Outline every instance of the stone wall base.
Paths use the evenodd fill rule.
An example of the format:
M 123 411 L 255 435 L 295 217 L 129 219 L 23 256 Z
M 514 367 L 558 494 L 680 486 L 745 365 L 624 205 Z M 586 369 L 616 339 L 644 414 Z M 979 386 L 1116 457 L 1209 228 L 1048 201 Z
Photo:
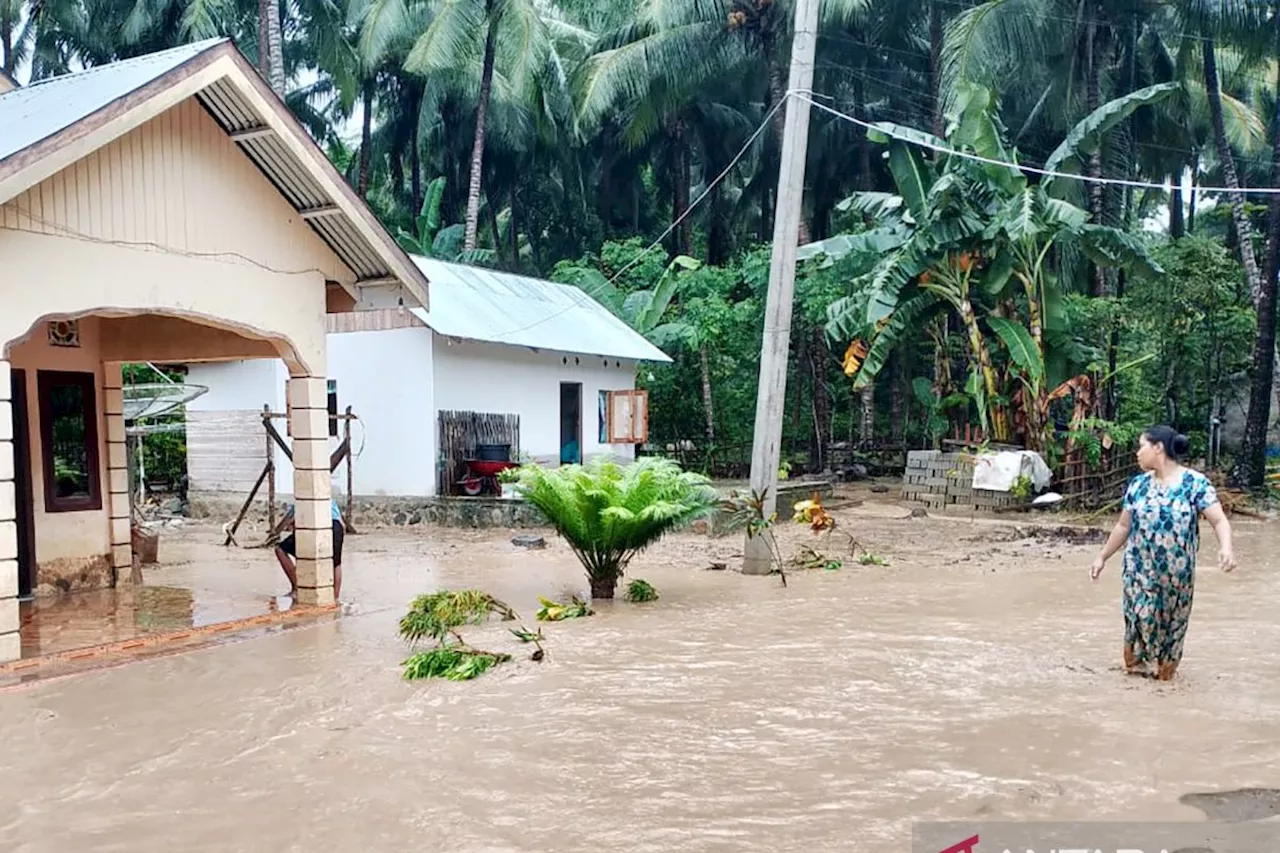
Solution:
M 834 486 L 831 480 L 801 480 L 793 481 L 783 480 L 778 482 L 776 497 L 776 511 L 779 524 L 789 523 L 793 515 L 793 508 L 796 503 L 812 498 L 816 491 L 822 501 L 830 501 L 834 495 Z M 738 523 L 731 519 L 720 509 L 716 509 L 708 520 L 697 522 L 693 528 L 695 533 L 704 534 L 715 538 L 741 532 L 745 529 Z M 750 486 L 744 486 L 736 490 L 741 498 L 750 496 Z
M 1020 500 L 1010 493 L 972 488 L 974 460 L 969 454 L 931 450 L 909 451 L 903 480 L 902 497 L 906 504 L 937 513 L 953 512 L 967 514 L 991 512 L 1018 504 Z
M 77 558 L 62 558 L 40 563 L 37 568 L 35 595 L 42 596 L 71 592 L 101 589 L 113 587 L 115 580 L 115 573 L 112 567 L 111 554 Z
M 365 497 L 357 496 L 354 501 L 354 525 L 357 530 L 425 525 L 445 527 L 486 528 L 532 528 L 549 526 L 540 511 L 522 500 L 492 497 Z M 233 521 L 243 504 L 244 497 L 214 493 L 192 493 L 189 497 L 189 513 L 191 517 L 223 522 Z M 242 522 L 254 528 L 265 528 L 268 508 L 265 500 L 256 500 Z M 281 517 L 287 504 L 279 501 L 276 518 Z M 345 511 L 345 499 L 339 497 L 339 503 Z

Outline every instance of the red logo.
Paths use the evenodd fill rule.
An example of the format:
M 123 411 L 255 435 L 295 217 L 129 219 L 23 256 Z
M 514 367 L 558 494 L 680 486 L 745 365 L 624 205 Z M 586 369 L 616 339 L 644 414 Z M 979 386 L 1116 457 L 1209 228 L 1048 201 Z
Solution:
M 979 841 L 979 836 L 975 835 L 943 850 L 939 853 L 974 853 L 974 849 Z

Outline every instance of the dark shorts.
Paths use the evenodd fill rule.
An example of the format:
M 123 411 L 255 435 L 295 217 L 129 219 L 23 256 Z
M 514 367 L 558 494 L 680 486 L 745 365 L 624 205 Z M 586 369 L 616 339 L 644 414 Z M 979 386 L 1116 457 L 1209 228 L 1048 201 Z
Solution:
M 344 529 L 341 522 L 334 520 L 332 524 L 333 554 L 333 562 L 335 566 L 342 566 L 342 553 L 344 533 Z M 291 556 L 296 557 L 296 539 L 294 534 L 290 533 L 288 537 L 281 541 L 279 547 Z

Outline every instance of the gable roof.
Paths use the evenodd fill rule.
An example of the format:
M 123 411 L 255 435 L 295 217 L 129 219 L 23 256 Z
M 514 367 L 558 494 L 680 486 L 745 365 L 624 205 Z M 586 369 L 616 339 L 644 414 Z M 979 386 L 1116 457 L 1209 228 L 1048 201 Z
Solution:
M 0 94 L 18 88 L 16 81 L 4 71 L 0 69 Z
M 670 358 L 611 312 L 577 287 L 473 266 L 447 262 L 414 255 L 413 259 L 430 281 L 432 298 L 429 310 L 414 309 L 412 314 L 440 335 L 485 342 L 620 359 L 671 362 Z
M 0 98 L 0 162 L 67 128 L 225 41 L 220 38 L 195 43 L 156 53 L 91 68 L 78 72 L 40 80 Z
M 221 37 L 40 81 L 0 95 L 0 204 L 186 99 L 195 97 L 247 157 L 254 162 L 296 211 L 355 275 L 358 285 L 400 283 L 417 303 L 427 304 L 426 278 L 339 173 L 278 96 L 229 40 Z

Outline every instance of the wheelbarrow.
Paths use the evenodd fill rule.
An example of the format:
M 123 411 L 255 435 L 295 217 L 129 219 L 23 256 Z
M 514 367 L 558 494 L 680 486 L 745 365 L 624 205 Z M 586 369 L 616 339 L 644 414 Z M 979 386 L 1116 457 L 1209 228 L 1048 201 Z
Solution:
M 519 463 L 505 460 L 463 459 L 464 463 L 467 467 L 467 474 L 457 482 L 467 496 L 479 496 L 487 491 L 492 494 L 501 494 L 501 486 L 498 480 L 498 475 L 504 470 L 519 467 Z

